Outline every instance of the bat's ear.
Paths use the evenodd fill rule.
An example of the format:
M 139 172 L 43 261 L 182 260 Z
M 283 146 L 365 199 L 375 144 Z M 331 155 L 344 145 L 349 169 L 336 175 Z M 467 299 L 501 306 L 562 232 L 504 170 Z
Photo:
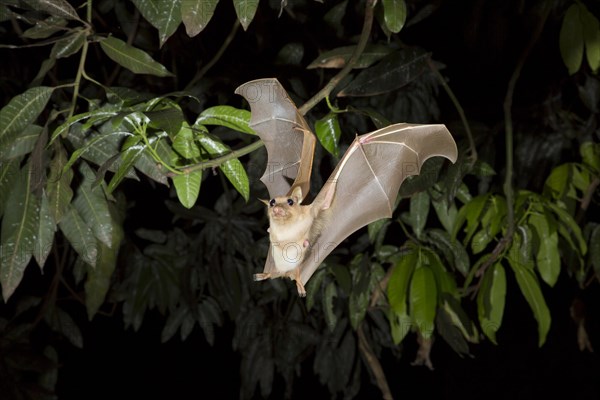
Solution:
M 302 190 L 300 186 L 295 186 L 297 187 L 294 187 L 291 193 L 291 197 L 299 204 L 301 204 L 303 199 L 303 195 Z
M 270 202 L 269 200 L 261 199 L 258 200 L 260 201 L 266 205 L 267 206 L 271 205 L 269 204 Z

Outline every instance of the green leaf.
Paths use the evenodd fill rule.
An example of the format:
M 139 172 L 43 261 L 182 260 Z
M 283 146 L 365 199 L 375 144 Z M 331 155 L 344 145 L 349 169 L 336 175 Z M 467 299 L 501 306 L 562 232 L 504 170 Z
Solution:
M 355 50 L 356 46 L 345 46 L 329 50 L 322 53 L 306 67 L 307 69 L 324 68 L 335 68 L 340 69 L 344 67 L 347 63 Z M 389 54 L 393 51 L 389 46 L 377 44 L 368 44 L 353 67 L 356 69 L 361 69 L 369 67 Z
M 176 191 L 179 200 L 184 207 L 189 208 L 193 207 L 196 202 L 199 195 L 202 178 L 202 171 L 198 170 L 185 174 L 177 175 L 172 178 Z
M 100 42 L 101 47 L 107 56 L 120 65 L 137 74 L 148 74 L 161 77 L 174 76 L 164 66 L 154 60 L 146 52 L 129 45 L 125 42 L 114 37 L 108 37 Z
M 600 174 L 600 143 L 584 142 L 580 147 L 580 153 L 584 164 L 593 170 L 597 175 Z
M 173 141 L 173 149 L 179 153 L 184 158 L 192 160 L 200 156 L 200 150 L 198 146 L 195 142 L 194 133 L 191 127 L 185 122 L 184 122 L 180 130 L 175 137 Z
M 489 339 L 495 344 L 497 344 L 496 337 L 496 333 L 499 329 L 501 325 L 505 306 L 506 288 L 506 276 L 504 268 L 499 261 L 486 270 L 481 286 L 477 295 L 478 316 L 482 330 Z
M 228 106 L 216 106 L 205 109 L 198 117 L 194 125 L 215 125 L 227 127 L 237 131 L 254 135 L 256 134 L 253 129 L 249 126 L 251 115 L 249 111 Z
M 308 311 L 311 310 L 315 303 L 316 296 L 321 286 L 321 284 L 326 274 L 326 271 L 323 265 L 320 269 L 319 267 L 316 272 L 308 282 L 306 286 L 306 290 L 307 294 L 306 299 L 306 306 Z
M 121 142 L 125 138 L 133 137 L 133 133 L 116 131 L 106 134 L 96 135 L 91 139 L 84 143 L 75 150 L 64 167 L 63 171 L 69 170 L 80 157 L 87 158 L 86 155 L 90 154 L 92 156 L 90 161 L 94 162 L 98 164 L 102 164 L 116 154 L 109 154 L 114 147 L 113 145 Z
M 391 307 L 397 315 L 407 315 L 407 309 L 408 289 L 410 280 L 418 259 L 418 251 L 411 251 L 408 253 L 402 254 L 400 259 L 395 264 L 388 283 L 387 290 L 388 300 Z
M 475 326 L 461 306 L 459 300 L 451 296 L 446 295 L 442 295 L 443 301 L 442 310 L 444 310 L 451 322 L 462 334 L 470 343 L 479 343 L 478 332 Z
M 259 0 L 234 0 L 234 7 L 238 18 L 244 30 L 246 30 L 253 19 L 259 4 Z
M 35 25 L 24 32 L 21 36 L 25 38 L 32 39 L 45 39 L 57 32 L 63 31 L 68 22 L 64 18 L 53 16 L 51 16 L 43 20 L 36 21 Z
M 432 199 L 431 202 L 438 218 L 446 231 L 451 232 L 453 231 L 453 227 L 457 217 L 458 212 L 454 201 L 448 206 L 448 201 L 446 196 L 442 195 L 436 199 Z
M 563 20 L 562 25 L 560 30 L 559 41 L 560 52 L 564 63 L 566 66 L 570 75 L 572 75 L 579 70 L 582 62 L 584 47 L 583 26 L 580 17 L 580 5 L 574 2 L 568 9 Z
M 106 198 L 104 194 L 101 186 L 93 186 L 95 179 L 95 172 L 85 163 L 81 163 L 80 168 L 83 178 L 81 183 L 77 190 L 73 201 L 73 205 L 77 210 L 85 223 L 89 226 L 97 239 L 109 247 L 112 243 L 113 225 Z
M 54 157 L 50 163 L 50 172 L 46 186 L 49 206 L 49 211 L 55 223 L 59 223 L 67 210 L 73 196 L 73 192 L 70 186 L 73 177 L 73 173 L 72 169 L 62 170 L 67 162 L 65 149 L 60 145 L 55 145 L 56 150 Z
M 336 157 L 339 157 L 339 149 L 338 145 L 341 134 L 341 128 L 339 124 L 338 118 L 336 113 L 330 112 L 327 115 L 315 122 L 315 132 L 322 146 L 330 153 Z
M 137 143 L 139 144 L 132 145 L 127 148 L 120 154 L 120 158 L 121 162 L 118 169 L 111 179 L 107 187 L 108 193 L 112 193 L 121 182 L 130 172 L 140 157 L 145 151 L 147 149 L 147 145 L 144 143 Z
M 423 265 L 418 265 L 413 274 L 410 286 L 410 314 L 417 328 L 424 338 L 428 339 L 432 337 L 437 303 L 437 289 L 434 275 L 430 268 Z
M 78 52 L 81 48 L 87 39 L 87 35 L 85 31 L 81 30 L 77 30 L 72 34 L 64 38 L 57 41 L 52 48 L 50 58 L 58 59 L 62 58 L 66 58 Z
M 578 251 L 583 255 L 585 255 L 587 251 L 587 246 L 582 234 L 581 230 L 579 226 L 574 219 L 569 213 L 559 206 L 553 203 L 548 202 L 544 204 L 556 215 L 560 225 L 565 227 L 567 231 L 563 233 L 567 234 L 563 235 L 559 227 L 559 232 L 566 239 L 569 234 L 575 237 L 578 243 Z
M 348 96 L 370 96 L 385 93 L 396 90 L 404 86 L 418 78 L 427 67 L 430 54 L 419 48 L 407 48 L 392 53 L 373 66 L 362 71 L 344 88 L 337 95 L 341 97 Z
M 43 194 L 41 200 L 38 230 L 36 234 L 36 243 L 34 248 L 33 255 L 41 269 L 42 269 L 51 250 L 56 229 L 56 223 L 51 215 L 49 202 L 47 196 Z
M 539 347 L 543 345 L 546 339 L 547 334 L 550 328 L 551 320 L 550 313 L 545 301 L 539 284 L 532 270 L 523 266 L 522 264 L 513 259 L 509 258 L 509 262 L 514 272 L 519 286 L 531 309 L 538 324 Z
M 429 211 L 430 205 L 430 197 L 426 191 L 422 191 L 412 196 L 410 200 L 410 222 L 414 232 L 417 238 L 421 238 L 427 219 Z
M 462 206 L 458 213 L 452 236 L 456 237 L 459 230 L 466 220 L 468 225 L 465 227 L 466 237 L 463 243 L 467 243 L 475 232 L 481 221 L 480 217 L 485 207 L 490 196 L 488 193 L 474 198 L 468 203 Z
M 227 161 L 220 165 L 220 168 L 227 178 L 247 202 L 249 196 L 249 181 L 245 170 L 241 162 L 237 159 L 233 159 Z M 230 148 L 215 138 L 203 132 L 199 131 L 197 137 L 200 144 L 211 156 L 220 156 L 231 152 Z
M 110 288 L 111 278 L 117 264 L 117 259 L 120 246 L 124 236 L 122 222 L 115 217 L 116 212 L 111 212 L 112 233 L 110 247 L 100 241 L 98 248 L 98 253 L 95 268 L 88 269 L 86 281 L 84 285 L 85 289 L 86 307 L 89 320 L 93 318 L 103 303 Z
M 76 10 L 71 6 L 67 0 L 23 0 L 27 3 L 35 10 L 39 11 L 43 11 L 53 16 L 66 18 L 68 19 L 79 20 Z
M 181 4 L 181 0 L 163 1 L 165 0 L 132 0 L 135 5 L 144 17 L 149 22 L 159 30 L 159 39 L 160 47 L 162 47 L 166 41 L 176 30 L 182 20 Z
M 5 213 L 7 201 L 15 185 L 15 183 L 19 176 L 19 167 L 21 160 L 20 158 L 14 158 L 8 161 L 0 162 L 0 217 Z
M 214 12 L 219 0 L 181 0 L 181 12 L 183 23 L 185 26 L 187 35 L 190 37 L 194 37 L 205 28 L 213 16 Z
M 396 345 L 400 344 L 402 341 L 410 331 L 412 327 L 412 322 L 410 317 L 406 313 L 400 314 L 397 313 L 390 309 L 387 315 L 390 322 L 390 327 L 393 343 Z
M 536 232 L 539 243 L 536 254 L 536 265 L 541 278 L 550 286 L 554 286 L 558 278 L 560 271 L 560 257 L 558 243 L 558 239 L 557 224 L 554 218 L 547 214 L 531 214 L 528 219 L 529 223 L 533 226 Z
M 421 253 L 423 259 L 423 263 L 429 267 L 433 273 L 436 282 L 437 292 L 441 294 L 448 294 L 455 298 L 459 299 L 459 295 L 455 279 L 454 279 L 453 275 L 448 272 L 442 263 L 438 255 L 429 248 L 423 247 Z
M 397 33 L 401 30 L 405 23 L 407 16 L 407 9 L 406 5 L 405 0 L 383 0 L 382 2 L 384 10 L 384 20 L 387 27 L 392 33 Z
M 582 25 L 583 35 L 585 46 L 586 57 L 589 65 L 593 72 L 597 73 L 600 66 L 600 24 L 597 18 L 593 14 L 589 12 L 585 5 L 580 4 L 580 16 Z
M 3 146 L 0 150 L 0 160 L 6 160 L 24 155 L 30 153 L 33 149 L 38 138 L 42 131 L 42 126 L 31 124 L 24 128 L 7 146 Z
M 438 229 L 427 229 L 427 235 L 430 239 L 431 244 L 442 251 L 445 255 L 449 254 L 448 260 L 452 266 L 460 272 L 464 276 L 468 275 L 470 268 L 470 262 L 468 254 L 463 245 L 457 240 L 452 238 L 448 232 Z
M 7 199 L 6 210 L 11 210 L 4 215 L 2 221 L 0 251 L 1 256 L 0 271 L 0 281 L 5 303 L 9 299 L 22 280 L 24 271 L 31 258 L 35 248 L 36 240 L 36 234 L 38 233 L 40 209 L 40 198 L 34 195 L 32 185 L 32 175 L 28 164 L 21 170 Z
M 33 123 L 44 109 L 54 89 L 50 87 L 34 87 L 11 99 L 9 103 L 0 110 L 0 148 L 5 148 L 29 125 Z
M 80 329 L 70 315 L 63 310 L 54 306 L 51 312 L 46 313 L 45 318 L 46 321 L 52 330 L 61 334 L 74 346 L 81 349 L 83 346 L 83 337 Z
M 334 282 L 330 282 L 327 286 L 324 293 L 323 300 L 323 309 L 326 323 L 329 328 L 330 332 L 334 331 L 337 324 L 337 317 L 333 303 L 333 298 L 337 296 L 337 289 Z
M 79 255 L 83 261 L 93 267 L 95 267 L 98 254 L 98 244 L 90 228 L 81 217 L 75 208 L 70 208 L 63 217 L 59 225 L 59 227 L 73 248 Z

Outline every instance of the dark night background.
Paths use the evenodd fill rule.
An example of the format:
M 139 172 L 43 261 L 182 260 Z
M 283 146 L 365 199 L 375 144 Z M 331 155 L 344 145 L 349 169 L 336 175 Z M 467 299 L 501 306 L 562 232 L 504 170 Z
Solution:
M 507 302 L 497 346 L 486 340 L 471 346 L 472 357 L 462 358 L 438 337 L 431 352 L 435 371 L 412 365 L 417 349 L 414 333 L 409 335 L 402 344 L 403 358 L 397 359 L 384 351 L 381 362 L 395 398 L 419 396 L 454 398 L 526 399 L 559 396 L 587 399 L 600 398 L 600 365 L 596 353 L 578 351 L 577 328 L 568 311 L 574 298 L 582 299 L 587 306 L 587 324 L 592 344 L 599 348 L 598 289 L 596 282 L 584 290 L 564 271 L 553 289 L 542 285 L 552 316 L 552 325 L 545 344 L 539 349 L 536 322 L 512 275 L 507 273 Z M 121 308 L 117 306 L 112 316 L 98 315 L 89 323 L 83 306 L 72 302 L 67 308 L 82 330 L 84 346 L 79 350 L 60 337 L 55 338 L 60 360 L 57 394 L 59 399 L 144 398 L 235 398 L 239 396 L 241 355 L 231 348 L 234 326 L 226 317 L 224 325 L 216 330 L 214 346 L 209 346 L 198 326 L 183 343 L 176 334 L 168 343 L 161 344 L 161 331 L 166 319 L 156 310 L 147 313 L 140 330 L 124 329 Z M 433 59 L 446 66 L 441 70 L 476 130 L 481 126 L 502 132 L 502 106 L 508 81 L 524 45 L 529 39 L 535 20 L 531 2 L 512 0 L 492 0 L 450 1 L 410 1 L 415 7 L 439 6 L 428 18 L 404 29 L 399 36 L 404 44 L 421 46 L 431 52 Z M 276 76 L 284 83 L 289 76 L 307 80 L 311 96 L 322 85 L 316 73 L 299 68 L 274 65 L 272 61 L 284 43 L 296 41 L 305 43 L 304 66 L 317 56 L 319 51 L 347 44 L 323 28 L 320 18 L 326 5 L 308 2 L 303 10 L 304 20 L 292 18 L 284 12 L 281 17 L 263 0 L 247 32 L 240 30 L 223 56 L 207 75 L 220 93 L 231 93 L 227 100 L 207 92 L 206 102 L 216 104 L 228 102 L 241 108 L 241 100 L 232 94 L 236 86 L 251 79 Z M 576 113 L 579 106 L 573 83 L 579 77 L 569 77 L 558 50 L 558 37 L 562 15 L 569 2 L 556 1 L 540 37 L 529 56 L 517 85 L 513 106 L 517 149 L 522 131 L 541 142 L 557 137 L 548 127 L 549 111 L 561 106 Z M 195 38 L 187 37 L 182 26 L 155 58 L 170 67 L 169 57 L 178 57 L 180 87 L 193 76 L 200 58 L 214 54 L 227 34 L 235 14 L 230 1 L 222 1 L 207 29 Z M 0 52 L 2 85 L 2 104 L 23 90 L 47 54 L 46 47 L 17 50 L 1 48 Z M 145 201 L 133 211 L 127 223 L 132 227 L 143 225 L 167 229 L 172 217 L 165 204 L 169 190 L 144 182 L 125 182 L 123 191 Z M 516 184 L 537 191 L 554 164 L 541 161 L 543 154 L 520 154 L 516 151 Z M 294 382 L 293 398 L 328 397 L 329 393 L 312 372 L 312 357 L 302 364 L 302 373 Z M 52 279 L 52 273 L 40 274 L 38 268 L 30 265 L 15 296 L 27 293 L 43 293 Z M 480 137 L 480 157 L 495 159 L 500 173 L 504 147 L 501 133 L 494 138 Z M 460 123 L 454 107 L 441 89 L 438 98 L 441 111 L 440 121 L 452 126 Z M 377 398 L 381 395 L 363 366 L 362 375 L 363 383 L 358 398 Z M 79 61 L 76 57 L 59 65 L 58 75 L 71 76 L 73 66 Z M 574 161 L 578 145 L 574 144 L 559 154 L 560 162 Z M 17 42 L 16 35 L 5 21 L 0 42 Z M 283 392 L 284 381 L 275 375 L 273 398 Z M 344 22 L 356 25 L 355 32 L 360 32 L 361 15 L 352 15 Z M 103 21 L 98 28 L 115 33 L 119 30 L 111 21 Z M 203 184 L 201 203 L 212 196 L 210 184 Z M 467 302 L 467 312 L 477 315 L 475 302 Z M 380 39 L 384 36 L 375 25 L 373 36 Z M 0 315 L 12 307 L 0 304 Z M 153 93 L 166 90 L 156 83 Z M 54 335 L 45 331 L 38 335 Z

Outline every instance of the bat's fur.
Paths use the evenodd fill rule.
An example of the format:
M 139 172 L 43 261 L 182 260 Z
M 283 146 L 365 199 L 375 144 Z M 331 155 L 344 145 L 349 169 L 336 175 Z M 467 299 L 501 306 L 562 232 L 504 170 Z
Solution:
M 272 253 L 276 271 L 254 275 L 254 280 L 261 280 L 282 277 L 287 277 L 296 281 L 298 292 L 301 296 L 305 296 L 306 292 L 300 278 L 300 266 L 305 258 L 309 256 L 313 245 L 324 227 L 328 222 L 330 213 L 320 204 L 313 203 L 309 205 L 301 205 L 303 198 L 300 187 L 292 189 L 292 194 L 288 197 L 277 197 L 270 201 L 262 201 L 267 205 L 270 224 L 269 231 Z M 287 202 L 292 200 L 292 206 Z

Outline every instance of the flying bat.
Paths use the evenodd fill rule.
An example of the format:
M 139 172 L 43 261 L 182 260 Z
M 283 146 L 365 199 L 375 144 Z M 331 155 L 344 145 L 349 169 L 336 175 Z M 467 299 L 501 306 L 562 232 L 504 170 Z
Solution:
M 424 162 L 433 156 L 442 156 L 454 163 L 457 157 L 456 143 L 445 126 L 441 124 L 430 125 L 399 123 L 356 137 L 322 188 L 310 204 L 306 201 L 310 188 L 310 180 L 315 144 L 315 136 L 280 83 L 273 78 L 250 81 L 237 88 L 235 92 L 247 99 L 251 109 L 250 125 L 264 142 L 268 156 L 268 165 L 261 179 L 268 189 L 270 200 L 264 200 L 268 210 L 270 247 L 263 272 L 254 275 L 254 280 L 260 280 L 287 277 L 295 281 L 300 296 L 306 296 L 305 285 L 327 256 L 346 238 L 360 228 L 379 219 L 391 217 L 400 186 L 406 177 L 418 174 Z

